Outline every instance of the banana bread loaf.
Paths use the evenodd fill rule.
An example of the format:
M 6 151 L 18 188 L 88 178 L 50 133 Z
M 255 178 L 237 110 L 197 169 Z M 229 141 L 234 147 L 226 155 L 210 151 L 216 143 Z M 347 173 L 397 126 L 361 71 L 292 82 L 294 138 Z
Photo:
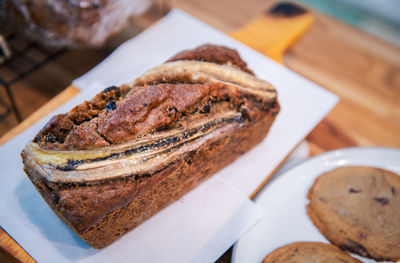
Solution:
M 179 198 L 198 184 L 230 163 L 263 140 L 279 111 L 276 91 L 272 85 L 255 77 L 235 50 L 218 46 L 206 45 L 193 50 L 182 52 L 160 66 L 149 71 L 129 84 L 109 87 L 91 99 L 73 108 L 70 112 L 53 117 L 48 123 L 24 149 L 22 153 L 25 172 L 48 204 L 66 224 L 70 226 L 80 237 L 96 248 L 105 247 L 113 241 Z

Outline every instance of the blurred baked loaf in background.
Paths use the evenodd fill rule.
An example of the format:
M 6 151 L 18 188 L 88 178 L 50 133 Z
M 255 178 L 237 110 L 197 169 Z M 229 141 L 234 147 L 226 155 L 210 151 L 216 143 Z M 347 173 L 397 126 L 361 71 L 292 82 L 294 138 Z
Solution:
M 59 0 L 55 1 L 51 0 L 2 0 L 0 3 L 0 29 L 3 31 L 15 30 L 22 31 L 30 38 L 49 46 L 88 46 L 97 47 L 103 45 L 110 36 L 117 33 L 122 30 L 129 17 L 142 13 L 148 9 L 154 0 Z

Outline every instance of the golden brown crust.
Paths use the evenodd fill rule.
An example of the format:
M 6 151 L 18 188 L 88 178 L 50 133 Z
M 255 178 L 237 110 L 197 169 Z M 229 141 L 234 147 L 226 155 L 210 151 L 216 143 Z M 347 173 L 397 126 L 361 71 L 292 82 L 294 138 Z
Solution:
M 204 105 L 210 99 L 221 101 L 226 95 L 233 100 L 237 100 L 239 94 L 225 86 L 217 84 L 161 84 L 134 88 L 129 92 L 124 101 L 118 102 L 116 109 L 106 114 L 100 114 L 98 122 L 98 132 L 108 139 L 109 142 L 113 144 L 122 142 L 169 125 L 180 118 L 182 114 L 191 114 L 194 109 L 198 108 L 198 103 L 202 101 Z
M 400 197 L 398 193 L 400 186 L 400 176 L 386 170 L 370 167 L 341 167 L 318 176 L 308 193 L 308 198 L 310 202 L 307 206 L 307 213 L 319 230 L 329 241 L 345 250 L 380 261 L 385 260 L 394 261 L 400 259 Z
M 37 143 L 42 147 L 48 149 L 64 149 L 81 148 L 83 149 L 108 145 L 109 143 L 102 138 L 97 132 L 96 118 L 102 113 L 107 111 L 107 109 L 117 101 L 124 98 L 130 89 L 129 85 L 121 85 L 120 87 L 112 86 L 105 89 L 90 100 L 78 105 L 67 113 L 54 116 L 46 125 L 35 137 L 33 141 Z M 86 138 L 85 133 L 93 135 Z M 87 124 L 87 122 L 91 122 L 91 124 Z
M 184 76 L 179 75 L 173 79 L 156 83 L 140 82 L 136 81 L 135 86 L 123 85 L 119 87 L 113 86 L 107 88 L 92 99 L 75 107 L 68 113 L 55 116 L 38 134 L 34 140 L 44 149 L 66 150 L 83 149 L 91 149 L 124 142 L 141 135 L 165 127 L 179 120 L 180 116 L 184 114 L 190 114 L 194 110 L 206 104 L 211 100 L 216 101 L 231 100 L 238 105 L 242 104 L 243 100 L 239 101 L 240 94 L 227 84 L 205 82 L 198 80 L 198 83 L 193 83 Z M 186 60 L 194 60 L 233 65 L 247 72 L 252 72 L 247 69 L 246 63 L 241 59 L 236 51 L 225 47 L 209 45 L 205 45 L 196 49 L 182 52 L 170 59 L 169 61 Z M 270 102 L 274 103 L 275 99 Z
M 247 64 L 242 60 L 237 51 L 226 47 L 207 44 L 192 50 L 186 50 L 179 53 L 167 61 L 168 62 L 176 61 L 181 60 L 189 60 L 204 61 L 211 62 L 219 64 L 229 64 L 235 66 L 244 71 L 250 74 L 255 75 L 251 70 L 247 68 Z
M 263 263 L 323 263 L 362 263 L 359 260 L 352 257 L 339 249 L 335 246 L 328 244 L 320 242 L 295 242 L 276 249 L 269 254 L 264 258 Z

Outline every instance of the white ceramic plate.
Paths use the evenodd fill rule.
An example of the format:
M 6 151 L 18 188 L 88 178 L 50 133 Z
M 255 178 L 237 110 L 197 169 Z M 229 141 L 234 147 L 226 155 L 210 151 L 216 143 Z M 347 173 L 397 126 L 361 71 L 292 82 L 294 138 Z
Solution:
M 237 242 L 233 249 L 232 262 L 237 263 L 261 262 L 265 256 L 278 247 L 297 241 L 320 241 L 329 243 L 325 238 L 312 223 L 306 212 L 306 205 L 308 201 L 306 197 L 309 188 L 312 184 L 315 178 L 322 173 L 341 166 L 350 166 L 354 165 L 363 166 L 371 166 L 384 168 L 400 174 L 400 149 L 386 148 L 368 148 L 358 147 L 329 152 L 312 158 L 291 169 L 291 170 L 272 179 L 256 197 L 255 202 L 265 213 L 263 218 Z M 375 262 L 375 261 L 359 257 L 364 262 Z

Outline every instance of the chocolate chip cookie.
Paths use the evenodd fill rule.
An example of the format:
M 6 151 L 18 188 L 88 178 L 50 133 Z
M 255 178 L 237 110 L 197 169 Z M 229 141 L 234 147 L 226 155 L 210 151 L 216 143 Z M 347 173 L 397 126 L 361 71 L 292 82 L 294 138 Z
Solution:
M 379 261 L 384 260 L 395 261 L 400 259 L 400 176 L 388 170 L 370 167 L 341 167 L 320 175 L 315 181 L 308 193 L 309 204 L 307 206 L 308 215 L 319 230 L 329 241 L 343 249 L 356 253 L 362 256 L 372 258 Z
M 360 263 L 362 262 L 352 257 L 335 246 L 334 245 L 318 242 L 296 242 L 284 246 L 277 249 L 272 252 L 264 258 L 263 263 L 300 263 L 304 262 L 309 263 Z

